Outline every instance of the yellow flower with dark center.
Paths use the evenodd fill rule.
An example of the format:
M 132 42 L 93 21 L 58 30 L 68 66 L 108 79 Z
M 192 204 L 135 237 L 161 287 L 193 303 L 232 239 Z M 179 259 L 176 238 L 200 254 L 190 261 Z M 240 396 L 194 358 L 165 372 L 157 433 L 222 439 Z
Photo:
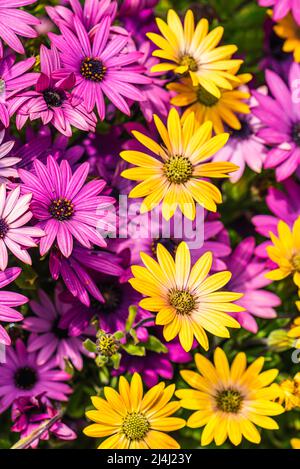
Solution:
M 284 403 L 285 410 L 290 411 L 296 407 L 300 407 L 300 373 L 297 373 L 293 379 L 286 379 L 281 382 L 278 387 L 278 401 L 282 406 Z
M 140 210 L 142 214 L 153 209 L 162 201 L 162 214 L 167 221 L 174 215 L 178 205 L 184 215 L 192 220 L 196 217 L 195 201 L 209 210 L 215 212 L 217 208 L 216 204 L 222 202 L 221 192 L 213 184 L 201 178 L 225 178 L 239 167 L 229 162 L 205 162 L 226 144 L 229 134 L 224 133 L 211 138 L 212 132 L 212 122 L 207 122 L 199 127 L 192 112 L 183 123 L 174 107 L 169 114 L 166 128 L 160 119 L 154 114 L 155 124 L 162 140 L 161 144 L 137 131 L 132 131 L 135 138 L 147 149 L 147 153 L 130 150 L 121 152 L 120 155 L 123 159 L 137 166 L 122 172 L 122 177 L 141 182 L 130 192 L 129 197 L 144 197 Z
M 146 35 L 160 48 L 153 52 L 153 55 L 167 61 L 153 66 L 151 72 L 166 72 L 171 70 L 178 74 L 189 74 L 195 86 L 199 84 L 206 90 L 213 95 L 220 98 L 220 88 L 227 89 L 232 89 L 232 82 L 238 82 L 238 78 L 234 76 L 231 70 L 241 65 L 243 61 L 230 59 L 237 50 L 236 45 L 226 45 L 218 47 L 224 32 L 223 28 L 220 26 L 209 32 L 209 23 L 206 18 L 202 18 L 195 27 L 194 15 L 192 11 L 188 10 L 185 17 L 183 26 L 178 14 L 173 10 L 168 10 L 167 23 L 159 18 L 155 19 L 162 36 L 153 32 Z
M 199 84 L 195 87 L 190 78 L 186 77 L 179 82 L 170 83 L 166 88 L 177 93 L 171 100 L 172 105 L 186 108 L 182 117 L 183 122 L 193 112 L 196 120 L 199 126 L 207 121 L 212 121 L 214 131 L 218 134 L 224 132 L 224 124 L 236 130 L 241 130 L 241 124 L 236 114 L 248 114 L 250 111 L 248 104 L 244 101 L 250 98 L 250 93 L 238 89 L 234 89 L 230 91 L 226 90 L 220 90 L 221 94 L 220 98 L 215 97 Z M 241 83 L 245 83 L 251 79 L 251 74 L 239 75 Z
M 242 352 L 236 355 L 230 368 L 226 355 L 223 350 L 217 348 L 214 353 L 214 364 L 200 354 L 196 354 L 195 361 L 199 373 L 191 370 L 181 370 L 181 377 L 194 389 L 181 389 L 176 392 L 177 397 L 181 399 L 181 407 L 196 411 L 188 418 L 187 425 L 191 428 L 199 428 L 204 426 L 201 438 L 201 446 L 209 445 L 214 439 L 216 445 L 222 445 L 228 437 L 234 445 L 240 445 L 243 436 L 252 443 L 260 443 L 261 437 L 255 425 L 268 429 L 278 429 L 278 425 L 270 416 L 281 414 L 284 410 L 280 404 L 272 401 L 276 396 L 276 389 L 273 385 L 269 386 L 277 376 L 279 370 L 273 369 L 261 373 L 264 363 L 264 357 L 257 358 L 247 369 L 246 355 Z
M 180 407 L 179 401 L 171 401 L 175 388 L 174 384 L 167 386 L 162 382 L 153 387 L 144 395 L 142 380 L 138 373 L 134 373 L 130 384 L 122 375 L 119 379 L 119 392 L 110 387 L 104 387 L 105 399 L 93 395 L 91 399 L 96 410 L 87 411 L 86 416 L 95 423 L 86 427 L 83 431 L 88 437 L 107 438 L 97 447 L 101 449 L 177 449 L 181 446 L 170 436 L 166 432 L 175 431 L 185 426 L 185 420 L 172 416 Z
M 231 273 L 227 271 L 217 273 L 210 276 L 208 275 L 212 264 L 212 253 L 207 252 L 191 267 L 191 260 L 189 248 L 185 242 L 181 242 L 176 250 L 175 261 L 166 248 L 161 244 L 157 245 L 157 262 L 147 254 L 141 252 L 141 258 L 145 266 L 132 266 L 133 278 L 129 280 L 134 289 L 149 297 L 140 300 L 140 306 L 147 310 L 158 313 L 156 317 L 156 324 L 164 326 L 163 333 L 166 340 L 170 341 L 178 335 L 182 346 L 187 352 L 191 349 L 194 337 L 206 351 L 209 346 L 206 331 L 220 337 L 230 337 L 227 327 L 240 328 L 239 323 L 227 313 L 244 311 L 244 308 L 232 302 L 242 298 L 242 294 L 234 292 L 218 291 L 226 285 L 231 277 Z
M 292 274 L 294 282 L 300 289 L 300 216 L 294 223 L 292 231 L 286 223 L 281 220 L 278 224 L 278 237 L 271 232 L 270 235 L 273 245 L 267 247 L 267 251 L 269 258 L 277 264 L 279 267 L 265 274 L 268 279 L 275 280 L 282 280 Z
M 281 38 L 285 40 L 282 50 L 285 52 L 289 53 L 293 52 L 295 62 L 300 62 L 300 26 L 296 22 L 291 14 L 289 14 L 274 26 L 274 30 L 277 35 Z
M 288 337 L 291 338 L 295 339 L 294 344 L 293 344 L 295 348 L 300 348 L 300 316 L 294 319 L 294 320 L 290 330 L 288 332 Z

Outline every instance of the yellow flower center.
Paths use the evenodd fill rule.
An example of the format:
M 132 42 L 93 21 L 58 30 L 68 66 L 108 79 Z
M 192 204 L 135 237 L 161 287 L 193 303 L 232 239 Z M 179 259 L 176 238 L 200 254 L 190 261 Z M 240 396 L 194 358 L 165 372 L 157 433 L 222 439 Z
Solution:
M 180 291 L 178 290 L 174 290 L 176 291 L 171 291 L 169 294 L 169 299 L 170 305 L 174 307 L 176 310 L 178 314 L 190 314 L 193 310 L 195 306 L 195 299 L 193 295 L 189 292 L 184 290 Z
M 96 346 L 97 344 L 97 349 L 101 355 L 107 356 L 109 357 L 115 354 L 118 350 L 119 346 L 117 342 L 111 334 L 106 334 L 104 333 L 100 335 L 101 336 L 97 339 Z
M 215 398 L 218 409 L 224 411 L 222 412 L 231 413 L 237 413 L 240 411 L 242 402 L 243 401 L 243 397 L 240 392 L 234 389 L 224 389 L 226 390 L 219 391 L 216 396 Z
M 195 59 L 191 56 L 187 55 L 183 55 L 180 61 L 180 65 L 183 66 L 187 66 L 190 71 L 195 72 L 198 70 L 198 65 Z
M 300 253 L 298 253 L 294 255 L 291 260 L 292 265 L 295 271 L 299 271 L 300 273 Z
M 197 98 L 198 101 L 202 104 L 207 107 L 211 107 L 215 105 L 219 100 L 220 99 L 216 97 L 210 93 L 203 87 L 199 85 L 196 92 Z
M 56 199 L 52 201 L 49 207 L 49 212 L 53 218 L 58 219 L 56 220 L 62 221 L 67 220 L 71 218 L 74 212 L 74 207 L 73 203 L 69 200 L 65 198 L 59 198 L 61 199 Z
M 171 183 L 178 184 L 183 184 L 187 182 L 191 177 L 193 172 L 193 168 L 192 164 L 188 158 L 180 155 L 181 156 L 171 156 L 168 161 L 164 165 L 164 171 L 167 178 Z
M 133 440 L 140 440 L 144 438 L 148 432 L 150 428 L 150 424 L 144 414 L 136 412 L 127 413 L 127 414 L 123 421 L 122 427 L 122 431 L 128 439 Z

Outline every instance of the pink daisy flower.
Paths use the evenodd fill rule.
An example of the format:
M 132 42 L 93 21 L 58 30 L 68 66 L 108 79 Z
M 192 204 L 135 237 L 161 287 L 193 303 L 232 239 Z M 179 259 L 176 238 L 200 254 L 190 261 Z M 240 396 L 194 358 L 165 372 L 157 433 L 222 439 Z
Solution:
M 17 93 L 35 84 L 39 76 L 39 73 L 26 73 L 35 63 L 36 59 L 33 57 L 15 63 L 16 57 L 11 54 L 7 54 L 0 60 L 0 120 L 5 127 L 8 127 L 11 115 L 9 111 L 9 100 Z
M 1 306 L 0 313 L 0 321 L 5 322 L 18 322 L 23 320 L 22 314 L 15 310 L 14 307 L 22 305 L 28 302 L 28 298 L 24 296 L 13 291 L 0 291 L 0 302 Z M 21 273 L 21 268 L 10 268 L 2 272 L 0 270 L 0 289 L 8 285 L 14 281 Z M 0 324 L 0 344 L 9 345 L 11 344 L 11 340 L 8 334 L 4 328 Z M 1 377 L 1 370 L 0 375 Z
M 99 116 L 102 121 L 105 117 L 105 96 L 119 109 L 125 114 L 130 115 L 130 108 L 125 98 L 135 101 L 141 101 L 145 99 L 143 92 L 133 84 L 139 85 L 151 83 L 150 79 L 142 74 L 145 68 L 135 63 L 141 56 L 141 52 L 123 52 L 129 40 L 129 35 L 110 35 L 111 18 L 107 16 L 100 21 L 92 40 L 82 23 L 75 15 L 74 22 L 75 34 L 62 24 L 60 28 L 62 33 L 61 37 L 49 32 L 51 40 L 59 50 L 62 65 L 62 69 L 55 72 L 55 77 L 62 79 L 74 72 L 76 79 L 76 84 L 73 92 L 75 96 L 82 96 L 87 109 L 90 113 L 96 105 Z
M 109 215 L 105 215 L 104 210 L 115 202 L 113 198 L 105 196 L 98 196 L 104 187 L 106 182 L 99 180 L 94 180 L 85 184 L 89 171 L 89 163 L 81 164 L 73 175 L 69 163 L 64 159 L 59 165 L 53 157 L 49 155 L 46 166 L 36 159 L 33 164 L 34 174 L 24 169 L 19 169 L 19 175 L 23 183 L 22 190 L 26 193 L 32 193 L 31 209 L 35 218 L 39 221 L 38 226 L 44 230 L 46 234 L 40 241 L 40 254 L 45 255 L 56 240 L 59 249 L 65 257 L 69 257 L 73 249 L 73 236 L 82 245 L 89 248 L 94 244 L 101 246 L 107 246 L 99 230 L 108 232 L 115 228 L 109 224 Z
M 66 75 L 64 79 L 59 81 L 53 78 L 53 72 L 60 67 L 60 62 L 58 53 L 55 47 L 48 49 L 42 45 L 40 51 L 41 73 L 39 77 L 34 91 L 25 92 L 13 99 L 10 108 L 11 113 L 17 111 L 16 125 L 19 131 L 24 126 L 28 118 L 32 121 L 41 118 L 44 125 L 51 123 L 59 132 L 68 137 L 72 136 L 71 125 L 83 131 L 95 130 L 96 118 L 94 114 L 87 111 L 85 107 L 82 103 L 82 98 L 74 98 L 69 91 L 75 85 L 75 76 L 71 73 Z
M 25 50 L 18 36 L 18 35 L 30 38 L 37 37 L 37 32 L 31 27 L 37 25 L 41 22 L 26 11 L 17 9 L 17 8 L 32 4 L 36 2 L 36 0 L 1 0 L 0 5 L 0 57 L 3 57 L 3 47 L 2 40 L 12 49 L 21 54 L 24 54 Z
M 15 156 L 8 156 L 13 147 L 15 142 L 11 140 L 3 143 L 3 140 L 5 135 L 5 131 L 3 129 L 0 133 L 0 183 L 4 183 L 8 182 L 8 178 L 17 178 L 18 174 L 17 170 L 14 166 L 22 159 Z
M 33 238 L 44 236 L 44 231 L 37 227 L 25 226 L 33 216 L 29 208 L 32 194 L 27 194 L 20 197 L 20 185 L 8 193 L 5 184 L 1 184 L 0 187 L 0 268 L 2 271 L 6 269 L 8 262 L 8 250 L 15 256 L 23 262 L 31 265 L 31 258 L 26 249 L 37 246 Z

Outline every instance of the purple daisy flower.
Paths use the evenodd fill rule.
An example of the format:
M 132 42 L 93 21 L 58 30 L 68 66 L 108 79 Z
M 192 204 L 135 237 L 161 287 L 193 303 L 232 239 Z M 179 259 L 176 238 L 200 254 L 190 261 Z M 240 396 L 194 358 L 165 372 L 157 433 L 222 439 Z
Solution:
M 23 183 L 22 190 L 26 193 L 32 193 L 31 209 L 34 216 L 38 221 L 38 226 L 44 230 L 46 234 L 41 240 L 40 247 L 40 252 L 43 256 L 51 247 L 56 240 L 60 250 L 65 257 L 69 257 L 73 249 L 73 236 L 79 243 L 88 248 L 93 244 L 100 246 L 107 246 L 100 231 L 113 231 L 114 227 L 109 223 L 109 216 L 105 215 L 105 209 L 111 207 L 115 200 L 108 196 L 97 196 L 105 186 L 105 182 L 100 180 L 94 180 L 85 184 L 89 171 L 89 164 L 85 163 L 79 166 L 73 175 L 68 161 L 64 160 L 59 164 L 55 161 L 53 157 L 49 156 L 46 165 L 37 160 L 33 162 L 35 174 L 23 169 L 19 169 L 19 175 Z
M 0 302 L 1 306 L 0 315 L 0 321 L 7 322 L 18 322 L 24 319 L 23 318 L 22 314 L 15 310 L 14 307 L 22 305 L 28 302 L 28 298 L 23 295 L 10 291 L 0 291 Z M 21 268 L 9 268 L 2 272 L 0 270 L 0 289 L 13 282 L 21 273 Z M 8 334 L 4 328 L 0 324 L 0 344 L 9 345 L 11 344 L 11 340 Z
M 120 265 L 120 260 L 115 254 L 104 251 L 99 251 L 91 250 L 75 245 L 70 257 L 66 258 L 56 249 L 51 249 L 49 265 L 52 278 L 57 281 L 61 276 L 67 288 L 74 297 L 78 298 L 79 301 L 87 306 L 90 306 L 90 295 L 95 299 L 101 302 L 105 301 L 94 279 L 95 272 L 99 272 L 113 276 L 121 276 L 124 270 Z
M 58 5 L 54 7 L 48 6 L 46 10 L 49 16 L 59 29 L 62 24 L 74 30 L 74 16 L 78 17 L 86 29 L 88 31 L 89 31 L 99 24 L 102 18 L 106 16 L 110 16 L 113 22 L 117 12 L 117 2 L 110 0 L 85 0 L 83 7 L 79 0 L 69 0 L 68 4 L 72 9 L 62 5 Z
M 10 106 L 10 113 L 17 111 L 16 123 L 18 130 L 22 129 L 29 117 L 31 121 L 41 118 L 44 125 L 51 123 L 60 132 L 68 137 L 72 136 L 72 126 L 84 131 L 95 130 L 96 118 L 92 110 L 88 112 L 82 102 L 82 98 L 74 98 L 69 91 L 75 85 L 75 76 L 71 73 L 65 76 L 65 78 L 59 81 L 53 78 L 53 72 L 60 67 L 60 62 L 58 53 L 54 45 L 50 50 L 42 45 L 40 50 L 41 73 L 38 79 L 35 87 L 35 91 L 28 91 L 23 93 L 12 99 Z
M 241 124 L 241 129 L 237 130 L 230 130 L 230 138 L 226 145 L 220 150 L 216 154 L 213 158 L 213 161 L 229 161 L 235 164 L 239 167 L 230 178 L 231 182 L 237 182 L 242 176 L 245 170 L 246 165 L 256 173 L 260 173 L 266 158 L 266 150 L 263 141 L 257 137 L 257 133 L 261 126 L 260 121 L 252 114 L 238 116 Z M 256 100 L 252 97 L 249 104 L 252 111 L 257 105 Z M 243 87 L 247 93 L 249 91 L 248 87 Z
M 7 54 L 0 60 L 0 120 L 5 127 L 9 127 L 10 118 L 12 114 L 9 104 L 10 100 L 14 95 L 31 86 L 36 84 L 39 74 L 37 73 L 26 73 L 35 63 L 36 59 L 33 57 L 15 63 L 16 57 L 11 54 Z M 1 5 L 0 7 L 0 25 L 1 23 Z
M 300 185 L 290 177 L 283 182 L 284 192 L 276 188 L 270 187 L 266 198 L 266 203 L 269 209 L 274 215 L 257 215 L 252 218 L 252 221 L 258 233 L 267 238 L 270 238 L 269 232 L 276 234 L 279 221 L 282 220 L 292 228 L 294 223 L 300 215 Z M 268 258 L 266 247 L 271 244 L 271 241 L 266 241 L 257 247 L 256 253 L 259 257 Z
M 35 397 L 20 397 L 14 401 L 12 406 L 11 417 L 13 424 L 10 431 L 20 433 L 20 439 L 27 437 L 40 427 L 44 422 L 49 420 L 56 416 L 58 412 L 44 395 L 41 394 Z M 59 419 L 47 430 L 30 444 L 26 449 L 29 447 L 33 449 L 37 448 L 40 440 L 48 440 L 50 435 L 62 440 L 73 440 L 77 438 L 76 433 L 69 427 Z
M 15 165 L 20 162 L 21 158 L 14 155 L 10 153 L 15 143 L 13 140 L 3 142 L 5 136 L 5 132 L 3 129 L 0 133 L 0 183 L 6 183 L 10 180 L 8 178 L 18 178 L 18 173 Z
M 76 97 L 83 97 L 86 108 L 90 113 L 96 107 L 101 120 L 105 119 L 105 96 L 119 109 L 125 114 L 130 115 L 130 110 L 126 98 L 135 101 L 140 101 L 145 99 L 141 90 L 132 84 L 142 85 L 150 83 L 149 78 L 142 74 L 144 68 L 136 63 L 141 56 L 140 52 L 125 52 L 124 50 L 129 40 L 129 35 L 110 35 L 111 18 L 107 16 L 102 19 L 92 39 L 88 34 L 81 21 L 75 15 L 74 24 L 76 35 L 68 28 L 61 24 L 60 28 L 63 35 L 59 36 L 49 33 L 49 37 L 60 51 L 60 57 L 63 68 L 55 72 L 55 76 L 61 80 L 73 73 L 76 79 L 76 83 L 73 93 Z
M 269 89 L 273 96 L 265 96 L 260 93 L 253 91 L 253 93 L 258 102 L 259 106 L 253 109 L 253 114 L 258 117 L 263 125 L 263 128 L 258 131 L 257 136 L 263 140 L 266 144 L 273 147 L 268 153 L 264 166 L 266 168 L 276 168 L 276 177 L 278 181 L 282 181 L 294 173 L 300 164 L 300 115 L 299 98 L 300 66 L 295 63 L 290 67 L 289 78 L 289 88 L 280 77 L 270 70 L 266 71 L 266 79 Z
M 277 21 L 283 18 L 291 11 L 295 19 L 300 26 L 300 11 L 299 4 L 297 0 L 258 0 L 259 5 L 265 7 L 273 7 L 273 20 Z
M 266 272 L 269 270 L 266 266 L 265 262 L 255 256 L 255 241 L 253 237 L 248 237 L 241 242 L 232 253 L 227 262 L 228 270 L 233 274 L 227 286 L 229 291 L 235 291 L 243 294 L 243 297 L 235 303 L 244 307 L 245 311 L 238 313 L 229 313 L 237 319 L 241 326 L 253 333 L 257 333 L 258 327 L 254 317 L 269 319 L 273 318 L 277 316 L 276 312 L 274 308 L 281 304 L 280 298 L 275 294 L 262 288 L 273 282 L 265 277 Z
M 16 342 L 15 347 L 9 347 L 6 354 L 6 362 L 0 365 L 0 413 L 4 412 L 14 401 L 20 397 L 33 397 L 43 393 L 47 398 L 60 401 L 68 401 L 68 396 L 73 390 L 64 382 L 72 378 L 69 374 L 57 368 L 55 359 L 50 360 L 46 363 L 42 365 L 37 364 L 37 354 L 28 352 L 24 343 L 19 338 Z
M 12 49 L 21 54 L 25 53 L 24 48 L 18 36 L 32 38 L 37 37 L 37 32 L 31 27 L 37 25 L 41 22 L 29 13 L 23 10 L 19 10 L 18 8 L 33 4 L 37 0 L 1 0 L 0 7 L 0 57 L 3 57 L 3 40 Z
M 37 356 L 36 360 L 38 365 L 43 365 L 52 357 L 56 358 L 56 363 L 61 369 L 65 369 L 65 360 L 69 360 L 77 370 L 81 370 L 83 366 L 82 354 L 92 356 L 82 345 L 82 335 L 84 331 L 83 329 L 79 337 L 69 336 L 68 328 L 62 327 L 61 323 L 64 315 L 68 309 L 68 305 L 60 300 L 61 289 L 56 287 L 54 302 L 52 302 L 48 295 L 41 289 L 38 293 L 39 301 L 30 301 L 30 308 L 36 315 L 24 318 L 23 328 L 31 332 L 28 340 L 27 347 L 28 352 L 37 352 Z
M 31 258 L 26 249 L 38 246 L 33 238 L 38 238 L 45 235 L 44 231 L 38 227 L 26 226 L 32 217 L 32 213 L 29 209 L 32 194 L 27 194 L 20 197 L 20 185 L 13 190 L 7 193 L 6 184 L 0 184 L 0 268 L 2 271 L 6 269 L 8 262 L 8 251 L 26 264 L 32 265 Z

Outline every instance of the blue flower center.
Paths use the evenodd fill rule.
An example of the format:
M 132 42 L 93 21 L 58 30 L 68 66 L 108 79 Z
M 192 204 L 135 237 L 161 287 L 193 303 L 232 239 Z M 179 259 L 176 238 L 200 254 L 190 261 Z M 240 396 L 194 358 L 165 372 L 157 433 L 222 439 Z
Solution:
M 63 103 L 66 98 L 66 97 L 65 93 L 61 90 L 57 89 L 52 89 L 48 89 L 43 91 L 43 96 L 48 108 L 55 107 L 60 107 Z
M 88 80 L 96 82 L 101 82 L 103 79 L 105 74 L 106 68 L 100 60 L 88 57 L 82 61 L 80 69 L 80 72 L 83 77 Z
M 8 225 L 4 219 L 0 219 L 0 239 L 3 239 L 7 233 L 9 228 Z

